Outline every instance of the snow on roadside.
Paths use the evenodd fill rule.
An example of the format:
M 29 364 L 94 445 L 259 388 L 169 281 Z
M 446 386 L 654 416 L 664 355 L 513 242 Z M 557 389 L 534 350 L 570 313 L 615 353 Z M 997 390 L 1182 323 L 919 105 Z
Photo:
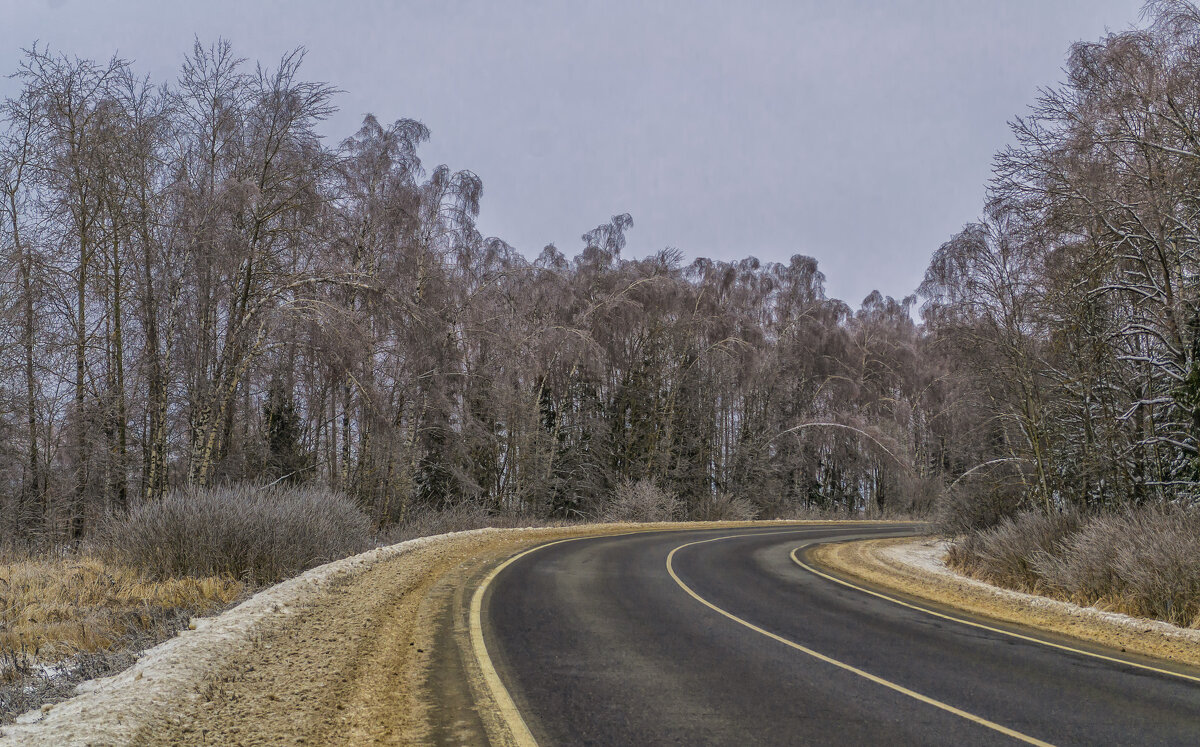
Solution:
M 1097 620 L 1135 632 L 1144 633 L 1153 631 L 1162 635 L 1200 644 L 1200 630 L 1182 628 L 1163 621 L 1145 619 L 1092 607 L 1087 607 L 1043 596 L 1025 593 L 999 587 L 961 574 L 949 568 L 944 561 L 949 543 L 944 540 L 934 541 L 925 540 L 916 542 L 896 544 L 878 548 L 876 552 L 891 562 L 950 580 L 957 583 L 978 589 L 997 597 L 1005 599 L 1018 605 L 1045 609 L 1075 617 Z
M 0 747 L 12 745 L 81 745 L 129 743 L 148 719 L 199 697 L 197 685 L 219 670 L 229 656 L 252 646 L 257 634 L 270 622 L 282 619 L 304 608 L 309 595 L 337 580 L 366 571 L 379 562 L 453 538 L 529 532 L 539 528 L 503 529 L 485 528 L 417 538 L 323 565 L 266 589 L 236 607 L 215 617 L 194 619 L 194 627 L 142 653 L 134 665 L 115 675 L 78 684 L 74 698 L 19 715 L 15 724 L 0 727 Z M 638 529 L 732 528 L 768 524 L 777 522 L 670 522 L 642 524 L 606 524 L 605 530 Z M 798 525 L 826 523 L 822 521 L 782 521 L 776 523 Z
M 307 595 L 349 574 L 361 573 L 377 563 L 448 538 L 512 531 L 486 528 L 414 539 L 325 564 L 259 592 L 248 600 L 218 616 L 195 619 L 192 628 L 144 652 L 133 666 L 115 675 L 80 683 L 72 699 L 21 714 L 13 725 L 0 727 L 0 745 L 39 745 L 112 744 L 128 742 L 149 716 L 182 700 L 198 697 L 194 688 L 206 674 L 216 670 L 230 653 L 251 646 L 256 632 L 263 623 L 285 617 L 300 609 Z

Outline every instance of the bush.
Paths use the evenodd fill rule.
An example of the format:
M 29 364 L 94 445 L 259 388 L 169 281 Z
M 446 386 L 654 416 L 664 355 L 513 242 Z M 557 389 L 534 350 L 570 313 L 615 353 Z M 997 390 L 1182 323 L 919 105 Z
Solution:
M 991 528 L 962 536 L 950 549 L 947 563 L 962 572 L 1015 589 L 1042 592 L 1087 606 L 1098 603 L 1129 614 L 1163 620 L 1181 626 L 1200 627 L 1200 510 L 1157 506 L 1097 515 L 1085 521 L 1071 513 L 1048 516 L 1037 513 L 1022 513 Z
M 421 537 L 481 528 L 490 526 L 490 514 L 486 509 L 468 504 L 462 504 L 443 508 L 437 508 L 421 505 L 409 507 L 404 515 L 404 520 L 394 525 L 380 535 L 379 544 L 388 545 Z
M 1059 597 L 1083 604 L 1091 604 L 1117 591 L 1121 585 L 1113 562 L 1122 548 L 1129 540 L 1129 523 L 1127 518 L 1112 514 L 1093 517 L 1081 526 L 1078 531 L 1064 539 L 1059 552 L 1055 554 L 1043 554 L 1030 560 L 1034 570 L 1042 579 L 1045 590 Z
M 1034 561 L 1044 556 L 1057 554 L 1064 539 L 1078 528 L 1080 521 L 1078 513 L 1071 511 L 1049 514 L 1033 511 L 1027 511 L 1005 519 L 992 528 L 966 536 L 953 545 L 948 555 L 949 565 L 967 573 L 1001 585 L 1026 591 L 1036 591 L 1042 588 L 1042 578 Z
M 756 519 L 760 513 L 758 508 L 749 499 L 738 497 L 725 493 L 718 494 L 699 502 L 692 511 L 691 519 L 699 521 L 750 521 Z
M 848 507 L 840 506 L 821 506 L 809 504 L 794 503 L 777 512 L 773 518 L 783 520 L 806 521 L 827 521 L 850 520 L 863 518 L 862 513 L 853 513 Z
M 626 480 L 618 486 L 613 500 L 603 513 L 602 520 L 608 522 L 652 522 L 673 521 L 679 519 L 683 512 L 683 503 L 672 493 L 662 490 L 649 480 L 644 479 L 636 482 Z
M 973 491 L 962 487 L 945 491 L 935 500 L 934 519 L 935 528 L 939 533 L 949 536 L 959 536 L 991 528 L 1018 512 L 1021 501 L 1019 492 L 992 485 L 990 489 Z
M 1152 509 L 1134 514 L 1130 523 L 1132 531 L 1116 556 L 1115 574 L 1123 587 L 1119 604 L 1127 612 L 1157 618 L 1182 626 L 1200 627 L 1200 514 L 1194 511 Z
M 506 528 L 540 526 L 565 526 L 571 522 L 553 521 L 518 512 L 497 512 L 466 503 L 443 508 L 435 508 L 427 506 L 411 506 L 407 511 L 404 521 L 391 527 L 379 535 L 378 544 L 389 545 L 421 537 L 489 527 Z
M 1160 619 L 1182 626 L 1200 627 L 1200 512 L 1172 507 L 1148 507 L 1093 518 L 1065 541 L 1060 556 L 1039 558 L 1036 565 L 1055 594 L 1083 604 L 1104 603 L 1129 614 Z
M 275 582 L 295 575 L 307 569 L 369 547 L 371 522 L 355 503 L 343 495 L 318 488 L 242 485 L 230 487 L 176 491 L 157 501 L 137 506 L 125 514 L 110 516 L 101 524 L 94 541 L 99 554 L 114 561 L 138 567 L 154 578 L 225 576 L 256 584 Z

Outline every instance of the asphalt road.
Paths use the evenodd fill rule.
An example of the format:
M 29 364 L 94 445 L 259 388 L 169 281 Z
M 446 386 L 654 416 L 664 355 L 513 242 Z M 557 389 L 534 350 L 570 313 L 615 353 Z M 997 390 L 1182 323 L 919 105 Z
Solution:
M 1200 683 L 1019 639 L 928 615 L 817 576 L 796 564 L 790 555 L 797 547 L 825 539 L 907 534 L 912 527 L 896 525 L 658 532 L 579 539 L 543 547 L 512 562 L 495 577 L 483 598 L 481 630 L 496 671 L 536 741 L 542 745 L 761 744 L 1161 744 L 1200 745 Z

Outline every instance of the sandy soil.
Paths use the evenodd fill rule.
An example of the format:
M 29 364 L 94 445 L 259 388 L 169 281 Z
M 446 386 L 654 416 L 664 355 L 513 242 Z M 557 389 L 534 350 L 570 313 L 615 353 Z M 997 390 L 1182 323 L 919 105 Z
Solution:
M 132 742 L 147 745 L 188 743 L 234 745 L 287 744 L 339 745 L 428 743 L 432 704 L 422 697 L 423 685 L 437 641 L 438 621 L 447 600 L 443 579 L 490 558 L 509 554 L 525 546 L 566 534 L 572 530 L 529 530 L 517 532 L 491 532 L 437 542 L 380 563 L 309 600 L 311 606 L 304 615 L 257 638 L 249 648 L 228 659 L 201 687 L 201 696 L 182 709 L 148 721 Z
M 347 707 L 375 705 L 370 697 L 375 664 L 413 669 L 424 652 L 411 634 L 416 631 L 411 606 L 420 604 L 423 585 L 447 572 L 465 558 L 537 540 L 539 530 L 478 530 L 414 540 L 331 563 L 269 588 L 219 617 L 196 620 L 193 628 L 145 653 L 138 663 L 118 675 L 80 684 L 78 697 L 19 716 L 15 725 L 3 727 L 0 744 L 43 745 L 224 743 L 228 744 L 295 743 L 336 720 Z M 395 651 L 388 645 L 406 636 L 404 650 Z M 403 721 L 413 709 L 407 708 L 395 716 Z M 285 719 L 267 719 L 268 713 L 287 714 Z M 407 690 L 397 686 L 400 698 Z
M 897 539 L 871 540 L 817 546 L 807 554 L 813 561 L 842 575 L 855 577 L 875 586 L 893 590 L 996 620 L 1023 625 L 1086 642 L 1096 643 L 1115 650 L 1200 667 L 1200 630 L 1183 629 L 1164 622 L 1141 619 L 1104 610 L 1004 589 L 961 575 L 947 568 L 942 561 L 945 551 L 944 543 L 928 540 Z
M 115 676 L 82 684 L 77 697 L 18 717 L 17 725 L 3 727 L 0 745 L 177 744 L 261 745 L 266 744 L 422 744 L 432 742 L 464 744 L 484 741 L 489 716 L 474 687 L 469 658 L 455 650 L 463 620 L 463 596 L 472 577 L 526 547 L 557 538 L 639 530 L 763 526 L 759 523 L 613 525 L 507 530 L 486 529 L 418 539 L 327 564 L 266 590 L 218 617 L 196 620 L 193 629 L 148 651 L 133 667 Z

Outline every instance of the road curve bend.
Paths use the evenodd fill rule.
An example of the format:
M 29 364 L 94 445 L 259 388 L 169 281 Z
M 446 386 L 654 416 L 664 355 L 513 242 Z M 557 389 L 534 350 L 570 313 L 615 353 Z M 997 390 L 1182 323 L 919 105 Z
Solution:
M 1126 659 L 1119 652 L 1075 649 L 1025 630 L 963 615 L 947 616 L 816 573 L 802 563 L 802 548 L 818 542 L 912 534 L 912 525 L 842 524 L 742 529 L 663 531 L 581 538 L 548 544 L 505 561 L 479 586 L 473 602 L 475 648 L 518 742 L 545 744 L 1200 744 L 1200 680 L 1197 672 Z

